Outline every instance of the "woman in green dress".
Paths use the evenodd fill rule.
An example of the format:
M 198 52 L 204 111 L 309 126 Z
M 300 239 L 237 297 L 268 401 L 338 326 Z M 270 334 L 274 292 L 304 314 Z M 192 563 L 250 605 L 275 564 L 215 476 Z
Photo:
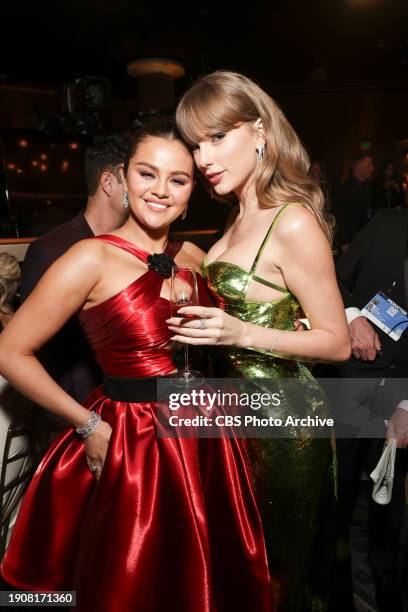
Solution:
M 280 406 L 276 408 L 275 417 L 326 416 L 326 407 L 321 390 L 309 370 L 314 361 L 343 361 L 350 357 L 350 341 L 342 302 L 336 281 L 330 243 L 331 231 L 324 213 L 324 200 L 319 187 L 308 175 L 309 159 L 296 134 L 275 102 L 251 80 L 237 73 L 218 71 L 198 80 L 183 96 L 177 110 L 177 122 L 184 138 L 192 149 L 196 164 L 214 197 L 237 203 L 235 212 L 223 237 L 212 247 L 203 263 L 203 271 L 217 308 L 185 307 L 179 314 L 195 315 L 195 319 L 171 318 L 168 323 L 175 340 L 194 345 L 215 346 L 216 375 L 226 377 L 263 378 L 275 380 L 288 379 L 302 386 L 303 402 L 296 402 L 285 392 Z M 312 436 L 311 428 L 303 427 L 285 438 L 264 438 L 248 442 L 248 458 L 254 490 L 263 521 L 276 611 L 321 611 L 327 608 L 330 565 L 334 553 L 335 455 L 331 437 L 319 438 Z M 302 309 L 310 323 L 310 330 L 297 331 L 295 322 Z

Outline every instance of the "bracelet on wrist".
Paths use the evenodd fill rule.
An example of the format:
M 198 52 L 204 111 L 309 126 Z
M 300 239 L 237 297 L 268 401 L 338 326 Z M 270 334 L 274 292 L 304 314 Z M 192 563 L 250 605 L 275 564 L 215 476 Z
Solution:
M 90 416 L 88 420 L 85 425 L 76 428 L 76 432 L 84 439 L 88 438 L 94 431 L 101 420 L 100 415 L 93 411 L 91 411 Z

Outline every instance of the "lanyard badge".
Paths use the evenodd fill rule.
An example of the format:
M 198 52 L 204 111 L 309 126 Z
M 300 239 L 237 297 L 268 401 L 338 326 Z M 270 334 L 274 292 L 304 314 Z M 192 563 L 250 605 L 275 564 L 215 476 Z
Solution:
M 408 313 L 400 306 L 392 300 L 383 292 L 377 292 L 362 310 L 363 315 L 395 341 L 398 341 L 408 326 Z

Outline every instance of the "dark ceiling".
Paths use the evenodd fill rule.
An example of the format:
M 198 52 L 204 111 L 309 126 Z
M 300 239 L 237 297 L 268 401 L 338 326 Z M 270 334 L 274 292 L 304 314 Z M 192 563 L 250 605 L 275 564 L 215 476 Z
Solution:
M 134 83 L 124 70 L 128 61 L 140 57 L 167 57 L 180 60 L 186 66 L 187 74 L 178 86 L 182 88 L 199 74 L 221 67 L 235 69 L 256 78 L 273 89 L 337 87 L 385 82 L 408 82 L 408 0 L 272 0 L 268 2 L 241 0 L 234 2 L 191 2 L 185 5 L 173 1 L 164 4 L 123 0 L 84 0 L 44 2 L 8 0 L 1 10 L 0 59 L 0 82 L 21 82 L 55 86 L 84 75 L 107 77 L 112 81 L 114 94 L 127 97 L 135 93 Z

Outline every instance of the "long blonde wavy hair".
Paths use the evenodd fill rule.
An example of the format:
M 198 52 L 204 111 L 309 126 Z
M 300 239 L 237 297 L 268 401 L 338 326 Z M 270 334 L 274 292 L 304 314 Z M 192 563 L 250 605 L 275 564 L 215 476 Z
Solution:
M 5 314 L 9 312 L 10 307 L 10 303 L 14 296 L 19 286 L 21 278 L 21 270 L 17 259 L 12 255 L 6 252 L 2 252 L 0 255 L 0 311 Z
M 176 122 L 183 137 L 189 145 L 194 145 L 207 137 L 211 133 L 231 130 L 241 123 L 252 123 L 260 118 L 263 126 L 263 134 L 266 144 L 265 156 L 261 162 L 257 164 L 255 179 L 257 199 L 264 206 L 276 206 L 293 202 L 300 203 L 312 211 L 330 242 L 332 238 L 332 222 L 325 210 L 324 196 L 318 184 L 309 175 L 310 160 L 296 133 L 279 107 L 269 95 L 250 79 L 238 73 L 222 70 L 218 70 L 197 80 L 183 96 L 178 105 L 176 113 Z

